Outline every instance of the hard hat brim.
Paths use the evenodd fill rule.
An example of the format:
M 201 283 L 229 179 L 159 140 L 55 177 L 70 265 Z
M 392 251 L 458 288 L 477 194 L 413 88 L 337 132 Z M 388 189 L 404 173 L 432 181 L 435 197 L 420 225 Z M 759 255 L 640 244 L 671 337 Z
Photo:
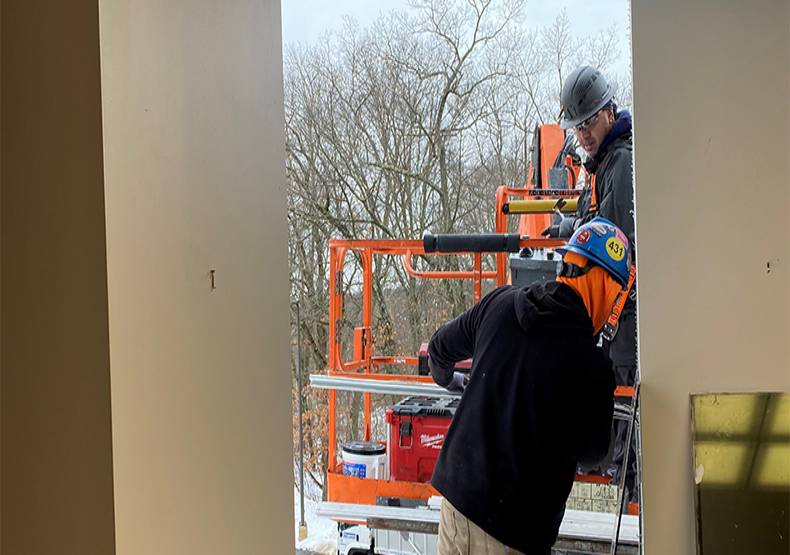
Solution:
M 614 279 L 624 287 L 628 284 L 628 277 L 620 275 L 616 268 L 604 260 L 594 254 L 572 245 L 565 245 L 567 246 L 557 248 L 554 250 L 564 256 L 565 252 L 572 252 L 582 256 L 606 270 L 612 277 Z
M 573 128 L 594 115 L 612 101 L 614 97 L 611 90 L 603 97 L 603 100 L 596 104 L 594 108 L 575 118 L 566 119 L 564 115 L 559 124 L 562 130 L 567 130 Z

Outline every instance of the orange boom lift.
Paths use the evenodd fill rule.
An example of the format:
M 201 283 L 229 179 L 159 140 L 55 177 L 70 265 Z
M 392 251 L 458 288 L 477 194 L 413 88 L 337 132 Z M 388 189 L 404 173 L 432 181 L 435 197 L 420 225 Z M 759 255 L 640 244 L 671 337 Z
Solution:
M 419 357 L 410 355 L 382 356 L 374 354 L 373 321 L 373 257 L 398 257 L 409 276 L 419 279 L 471 280 L 474 303 L 480 300 L 485 280 L 500 286 L 509 282 L 508 255 L 527 249 L 552 249 L 563 244 L 565 240 L 542 238 L 540 232 L 551 223 L 552 213 L 575 211 L 577 195 L 576 186 L 582 172 L 581 162 L 571 150 L 559 125 L 548 124 L 536 128 L 526 187 L 517 188 L 502 186 L 497 189 L 494 234 L 427 235 L 421 240 L 329 240 L 330 262 L 329 350 L 327 378 L 344 378 L 344 387 L 324 386 L 328 390 L 328 443 L 327 498 L 329 502 L 375 505 L 380 498 L 416 499 L 425 501 L 438 494 L 429 483 L 363 478 L 343 475 L 341 462 L 337 455 L 337 389 L 361 392 L 364 399 L 364 441 L 371 441 L 371 391 L 386 392 L 386 385 L 401 387 L 433 384 L 431 377 L 418 374 Z M 362 322 L 353 332 L 353 360 L 344 360 L 339 329 L 343 314 L 343 278 L 348 254 L 356 254 L 362 269 Z M 471 269 L 454 271 L 426 271 L 415 269 L 413 258 L 437 255 L 471 257 Z M 593 475 L 577 475 L 579 481 L 609 483 L 610 477 Z M 615 397 L 633 398 L 633 388 L 617 387 Z M 483 269 L 484 255 L 495 253 L 494 269 Z M 517 216 L 516 233 L 510 233 L 510 216 Z M 383 373 L 383 366 L 394 367 L 403 371 Z M 638 507 L 630 506 L 629 512 L 635 513 Z

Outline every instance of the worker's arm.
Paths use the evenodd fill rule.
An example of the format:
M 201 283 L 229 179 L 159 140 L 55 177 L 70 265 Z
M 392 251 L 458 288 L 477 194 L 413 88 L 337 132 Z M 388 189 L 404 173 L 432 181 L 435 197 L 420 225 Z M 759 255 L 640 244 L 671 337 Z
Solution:
M 437 384 L 446 388 L 453 386 L 455 363 L 468 359 L 473 356 L 478 321 L 484 305 L 488 302 L 489 295 L 480 302 L 436 331 L 430 341 L 428 348 L 429 358 L 428 362 L 431 375 Z
M 570 238 L 578 228 L 589 220 L 589 211 L 591 199 L 591 185 L 588 183 L 580 192 L 577 201 L 576 211 L 572 216 L 568 216 L 561 219 L 557 228 L 557 237 Z
M 589 207 L 588 197 L 590 196 L 590 189 L 587 187 L 581 191 L 577 201 L 577 205 L 576 212 L 572 215 L 562 215 L 554 214 L 552 218 L 552 224 L 541 232 L 542 235 L 548 237 L 558 237 L 567 238 L 571 237 L 577 228 L 585 222 L 584 217 Z
M 585 465 L 593 465 L 605 457 L 608 452 L 611 434 L 614 404 L 614 399 L 613 395 L 615 386 L 614 377 L 608 357 L 601 352 L 601 357 L 595 366 L 596 370 L 592 372 L 579 391 L 577 419 L 579 423 L 578 452 L 579 462 Z
M 553 223 L 541 232 L 542 236 L 555 238 L 560 237 L 567 238 L 571 237 L 581 220 L 576 216 L 553 215 Z
M 619 149 L 609 154 L 612 158 L 605 173 L 602 177 L 604 181 L 602 189 L 602 197 L 599 204 L 599 215 L 609 220 L 619 227 L 625 233 L 632 245 L 634 244 L 634 215 L 633 180 L 633 160 L 631 151 L 624 149 Z

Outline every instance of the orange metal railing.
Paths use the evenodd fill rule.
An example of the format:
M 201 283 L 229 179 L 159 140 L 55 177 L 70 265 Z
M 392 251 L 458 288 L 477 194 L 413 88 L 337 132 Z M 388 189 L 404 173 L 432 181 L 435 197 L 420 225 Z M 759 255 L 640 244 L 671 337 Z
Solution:
M 404 355 L 392 356 L 373 356 L 372 320 L 373 316 L 373 256 L 401 256 L 407 274 L 415 278 L 428 279 L 467 279 L 472 281 L 474 302 L 480 301 L 483 281 L 495 280 L 497 285 L 504 285 L 506 281 L 506 257 L 498 258 L 496 271 L 482 271 L 482 258 L 485 253 L 478 252 L 446 253 L 426 253 L 422 240 L 331 240 L 329 245 L 330 253 L 329 268 L 330 272 L 329 343 L 328 375 L 372 379 L 420 382 L 431 382 L 430 377 L 411 374 L 383 374 L 378 371 L 383 365 L 415 366 L 419 363 L 417 357 Z M 354 359 L 349 361 L 344 360 L 339 328 L 343 313 L 343 290 L 342 283 L 347 255 L 352 252 L 357 254 L 362 266 L 362 324 L 354 330 Z M 430 271 L 416 270 L 412 261 L 415 256 L 430 256 L 435 255 L 473 256 L 473 269 L 462 271 Z M 328 444 L 330 471 L 334 469 L 336 457 L 336 391 L 329 390 L 329 415 Z M 518 247 L 549 248 L 561 245 L 562 240 L 541 238 L 537 239 L 522 238 Z M 364 439 L 369 440 L 371 436 L 371 393 L 364 393 Z

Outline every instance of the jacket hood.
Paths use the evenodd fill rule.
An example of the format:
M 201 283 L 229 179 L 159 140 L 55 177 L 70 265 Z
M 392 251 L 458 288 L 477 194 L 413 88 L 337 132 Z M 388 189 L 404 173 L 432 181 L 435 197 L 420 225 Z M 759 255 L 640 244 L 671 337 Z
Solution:
M 595 156 L 585 163 L 586 170 L 594 172 L 597 167 L 603 160 L 609 151 L 611 146 L 620 139 L 627 140 L 631 138 L 632 134 L 632 116 L 628 110 L 622 110 L 617 113 L 615 120 L 611 129 L 602 142 Z
M 593 336 L 593 324 L 581 298 L 575 291 L 565 284 L 553 281 L 546 283 L 536 283 L 520 289 L 514 297 L 515 309 L 518 322 L 526 333 L 543 333 L 550 331 L 573 332 Z

